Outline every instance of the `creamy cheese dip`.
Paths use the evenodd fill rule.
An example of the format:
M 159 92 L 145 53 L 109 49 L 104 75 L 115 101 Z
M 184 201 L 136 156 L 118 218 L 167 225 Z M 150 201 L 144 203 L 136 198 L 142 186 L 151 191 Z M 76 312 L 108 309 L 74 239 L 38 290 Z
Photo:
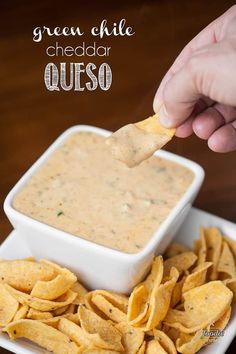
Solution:
M 163 221 L 186 191 L 193 179 L 192 171 L 178 164 L 154 156 L 132 169 L 113 158 L 108 147 L 105 143 L 105 138 L 93 133 L 80 132 L 71 134 L 34 174 L 16 196 L 13 201 L 14 208 L 35 219 L 59 229 L 91 241 L 111 248 L 129 253 L 139 252 L 147 243 Z
M 133 124 L 129 124 L 124 126 L 110 136 L 106 141 L 107 144 L 110 145 L 114 158 L 123 162 L 129 167 L 133 167 L 139 164 L 143 161 L 152 156 L 154 152 L 164 146 L 172 138 L 165 135 L 151 133 L 137 127 Z

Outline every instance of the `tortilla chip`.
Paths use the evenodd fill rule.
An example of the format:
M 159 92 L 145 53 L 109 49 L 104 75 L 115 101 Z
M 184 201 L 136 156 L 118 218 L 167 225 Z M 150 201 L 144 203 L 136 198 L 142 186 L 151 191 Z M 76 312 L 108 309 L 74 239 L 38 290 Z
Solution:
M 44 312 L 36 310 L 32 308 L 30 308 L 28 312 L 26 317 L 30 319 L 36 320 L 40 320 L 44 319 L 43 320 L 52 318 L 54 316 L 49 312 Z
M 236 241 L 226 236 L 223 236 L 223 238 L 227 243 L 230 248 L 231 252 L 232 252 L 235 259 L 236 259 Z
M 3 284 L 0 284 L 0 326 L 4 326 L 6 325 L 12 320 L 16 313 L 18 309 L 19 305 L 18 301 L 8 292 Z
M 146 352 L 146 354 L 168 354 L 157 340 L 152 340 L 147 343 Z
M 128 312 L 127 316 L 128 320 L 132 325 L 137 326 L 141 324 L 145 318 L 147 314 L 148 310 L 148 296 L 149 294 L 147 289 L 145 285 L 141 283 L 141 285 L 136 286 L 132 292 L 129 299 Z
M 40 299 L 37 298 L 17 290 L 13 288 L 7 284 L 3 284 L 8 292 L 19 302 L 24 305 L 28 305 L 36 310 L 43 311 L 53 311 L 64 306 L 69 304 L 72 303 L 76 296 L 76 293 L 75 293 L 70 290 L 69 290 L 59 298 L 55 301 L 46 300 Z
M 76 282 L 77 280 L 77 278 L 74 273 L 73 273 L 69 270 L 70 269 L 64 268 L 53 262 L 45 259 L 41 259 L 40 262 L 40 264 L 45 265 L 52 268 L 57 274 L 64 275 L 66 278 L 71 280 L 72 284 Z
M 137 286 L 134 289 L 130 296 L 129 300 L 127 317 L 131 325 L 137 326 L 144 322 L 147 318 L 149 308 L 148 304 L 151 293 L 153 289 L 158 287 L 162 281 L 163 275 L 163 259 L 160 255 L 154 259 L 151 270 L 150 274 L 147 276 L 146 280 L 141 283 Z
M 178 282 L 177 281 L 172 292 L 170 307 L 172 308 L 174 307 L 181 301 L 182 297 L 182 290 L 186 277 L 187 276 L 183 276 Z
M 103 296 L 103 297 L 117 308 L 122 311 L 122 312 L 127 313 L 128 305 L 128 299 L 125 295 L 111 291 L 101 290 L 96 290 L 89 292 L 85 297 L 85 303 L 88 308 L 96 312 L 96 305 L 95 307 L 91 300 L 94 295 L 99 295 Z M 101 311 L 99 315 L 101 315 L 102 317 L 103 313 Z
M 145 340 L 137 352 L 137 354 L 145 354 L 146 346 L 146 342 Z
M 168 276 L 172 267 L 176 267 L 180 274 L 185 271 L 189 269 L 196 261 L 197 260 L 197 256 L 193 252 L 189 251 L 190 252 L 185 252 L 170 258 L 166 259 L 164 262 L 164 276 Z
M 173 327 L 170 327 L 164 323 L 162 326 L 162 329 L 167 336 L 175 343 L 177 339 L 180 335 L 180 331 L 177 329 Z
M 88 292 L 86 288 L 81 284 L 78 281 L 74 283 L 71 288 L 72 291 L 77 293 L 77 296 L 73 302 L 74 304 L 79 305 L 85 304 L 85 297 Z
M 143 343 L 144 339 L 144 332 L 138 329 L 131 326 L 126 322 L 120 322 L 120 323 L 116 325 L 116 327 L 122 334 L 122 343 L 126 354 L 136 354 L 141 347 Z
M 184 245 L 181 244 L 177 242 L 172 242 L 167 248 L 164 254 L 164 258 L 170 258 L 185 252 L 188 252 L 189 250 L 189 248 Z
M 92 297 L 91 301 L 92 301 L 95 306 L 102 312 L 106 315 L 107 318 L 113 321 L 118 323 L 121 322 L 126 321 L 127 317 L 125 313 L 120 310 L 111 303 L 103 296 L 95 293 Z
M 234 258 L 232 253 L 228 245 L 225 241 L 223 241 L 223 245 L 222 252 L 220 256 L 219 261 L 217 267 L 217 271 L 220 272 L 227 274 L 228 276 L 232 278 L 236 278 L 236 268 Z
M 18 290 L 28 292 L 32 290 L 32 289 L 38 280 L 47 281 L 52 280 L 56 275 L 55 270 L 45 264 L 40 264 L 35 262 L 24 260 L 15 260 L 11 261 L 4 261 L 0 262 L 0 283 L 6 283 Z
M 205 229 L 202 227 L 200 227 L 200 238 L 199 243 L 198 256 L 197 265 L 201 264 L 206 262 L 207 252 L 206 238 L 205 233 Z
M 139 128 L 145 130 L 145 131 L 153 134 L 157 134 L 163 136 L 165 136 L 167 141 L 166 140 L 166 144 L 175 134 L 176 129 L 172 128 L 173 129 L 168 129 L 162 126 L 160 123 L 158 114 L 156 114 L 144 120 L 140 121 L 134 124 Z
M 176 345 L 178 352 L 185 354 L 193 354 L 197 352 L 204 346 L 208 343 L 209 338 L 207 336 L 203 336 L 203 332 L 202 329 L 200 329 L 192 336 L 187 336 L 183 334 L 177 339 L 176 344 Z
M 74 305 L 76 304 L 71 303 L 66 310 L 64 314 L 76 314 L 77 312 L 78 306 Z
M 220 281 L 213 281 L 190 290 L 183 295 L 184 299 L 184 307 L 185 311 L 181 311 L 174 309 L 170 309 L 167 314 L 164 321 L 168 326 L 176 328 L 185 333 L 192 333 L 197 331 L 210 325 L 219 319 L 229 307 L 231 303 L 233 295 L 231 291 Z
M 53 327 L 57 329 L 58 329 L 58 327 L 60 320 L 65 318 L 69 320 L 74 323 L 79 325 L 79 318 L 77 314 L 64 314 L 66 315 L 56 316 L 49 319 L 42 319 L 40 320 L 41 322 Z
M 81 327 L 84 331 L 86 335 L 94 345 L 100 348 L 113 350 L 120 351 L 124 350 L 123 346 L 121 342 L 121 333 L 108 321 L 106 321 L 98 316 L 97 314 L 92 311 L 87 309 L 83 306 L 79 306 L 78 314 L 79 316 Z
M 208 268 L 212 266 L 212 262 L 203 262 L 205 263 L 200 263 L 198 266 L 193 269 L 192 273 L 187 276 L 184 282 L 182 290 L 183 293 L 196 287 L 204 284 L 206 280 L 206 277 Z
M 110 350 L 108 350 L 95 348 L 93 349 L 84 350 L 83 353 L 90 354 L 119 354 L 121 353 L 116 351 Z
M 220 256 L 221 252 L 222 242 L 222 236 L 220 232 L 217 228 L 213 227 L 212 227 L 205 230 L 205 234 L 207 249 L 207 259 L 205 260 L 212 262 L 212 266 L 209 270 L 209 279 L 212 280 L 216 280 L 218 277 L 218 273 L 217 269 Z
M 210 331 L 214 333 L 215 331 L 217 334 L 217 331 L 223 331 L 227 325 L 230 319 L 231 313 L 231 307 L 229 307 L 223 315 L 223 316 L 218 319 L 210 328 Z M 214 337 L 214 335 L 210 337 L 208 343 L 209 344 L 218 339 L 218 336 L 216 334 Z
M 233 292 L 233 300 L 235 303 L 236 299 L 236 278 L 232 279 L 228 279 L 230 278 L 227 279 L 222 282 Z
M 65 306 L 58 308 L 57 309 L 53 311 L 53 315 L 56 316 L 60 316 L 64 314 L 68 309 L 70 305 L 65 305 Z
M 157 340 L 161 345 L 165 351 L 169 354 L 177 354 L 176 347 L 175 349 L 175 345 L 173 342 L 167 334 L 160 330 L 154 330 L 154 336 L 155 340 Z
M 39 321 L 27 319 L 23 319 L 11 323 L 5 327 L 4 331 L 7 332 L 11 339 L 24 338 L 28 339 L 49 351 L 50 351 L 56 354 L 77 354 L 81 352 L 76 344 L 70 341 L 70 340 L 66 335 L 54 328 L 43 323 Z
M 171 299 L 172 292 L 177 281 L 179 274 L 179 273 L 177 269 L 173 267 L 170 272 L 170 280 L 166 281 L 164 284 L 160 284 L 159 286 L 154 287 L 150 297 L 149 313 L 150 313 L 148 320 L 144 328 L 145 331 L 148 331 L 156 327 L 165 317 L 168 311 Z
M 33 288 L 31 292 L 31 296 L 47 300 L 53 300 L 59 297 L 68 291 L 72 285 L 75 281 L 75 280 L 59 274 L 53 280 L 49 281 L 37 281 Z
M 19 304 L 19 307 L 13 319 L 13 321 L 15 321 L 26 318 L 27 312 L 28 314 L 29 306 L 27 305 L 23 305 Z
M 58 330 L 65 334 L 73 341 L 78 345 L 80 346 L 84 346 L 85 348 L 89 348 L 91 345 L 91 343 L 89 339 L 86 335 L 86 334 L 81 327 L 69 320 L 65 318 L 61 318 L 59 321 L 58 326 Z

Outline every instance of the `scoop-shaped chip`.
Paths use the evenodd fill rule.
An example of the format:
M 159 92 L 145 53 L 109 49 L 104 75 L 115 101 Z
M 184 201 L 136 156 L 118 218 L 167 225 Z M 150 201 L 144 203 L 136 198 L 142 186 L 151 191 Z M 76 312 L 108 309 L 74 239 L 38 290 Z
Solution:
M 40 264 L 42 264 L 52 268 L 57 274 L 59 274 L 63 275 L 67 278 L 71 280 L 72 284 L 76 282 L 77 280 L 77 278 L 75 274 L 73 273 L 68 269 L 60 266 L 54 262 L 45 259 L 41 259 L 40 262 Z
M 186 246 L 177 242 L 172 242 L 167 248 L 164 254 L 164 258 L 170 258 L 174 256 L 178 255 L 182 253 L 190 251 L 188 250 L 190 249 Z
M 145 285 L 149 292 L 151 292 L 153 288 L 159 286 L 159 285 L 161 282 L 162 281 L 164 268 L 163 267 L 163 260 L 162 256 L 157 256 L 154 260 L 152 264 L 151 270 L 145 281 L 140 284 L 145 284 Z
M 60 316 L 65 313 L 68 309 L 70 305 L 65 305 L 65 306 L 58 308 L 57 309 L 53 311 L 53 315 L 56 316 Z
M 218 273 L 217 269 L 220 256 L 221 252 L 222 242 L 222 236 L 219 230 L 215 227 L 211 227 L 207 229 L 205 229 L 205 234 L 207 249 L 207 255 L 206 260 L 212 262 L 212 266 L 209 270 L 209 278 L 210 280 L 214 280 L 218 279 Z
M 8 292 L 3 284 L 0 284 L 0 326 L 4 326 L 10 322 L 12 320 L 16 313 L 18 309 L 19 305 L 18 301 Z
M 59 298 L 55 301 L 45 300 L 37 298 L 17 290 L 7 284 L 3 284 L 8 292 L 19 302 L 24 305 L 28 305 L 36 310 L 43 311 L 52 311 L 72 303 L 76 296 L 76 293 L 75 293 L 70 290 L 69 290 Z
M 236 278 L 236 268 L 234 258 L 232 253 L 226 241 L 223 241 L 223 245 L 222 252 L 220 256 L 219 261 L 217 267 L 217 271 L 220 272 L 227 274 L 228 276 L 232 278 Z
M 205 229 L 202 227 L 200 227 L 200 233 L 199 248 L 197 254 L 198 252 L 198 258 L 197 263 L 198 265 L 205 262 L 206 261 L 207 253 L 207 248 L 205 234 Z
M 81 327 L 85 332 L 87 336 L 94 345 L 100 348 L 113 350 L 120 351 L 124 350 L 123 346 L 121 342 L 121 334 L 110 322 L 100 318 L 97 314 L 92 311 L 87 309 L 83 306 L 79 306 L 78 314 L 79 316 Z
M 185 252 L 172 257 L 165 260 L 164 263 L 164 275 L 165 277 L 169 275 L 171 268 L 174 267 L 178 270 L 180 274 L 184 271 L 188 270 L 192 265 L 196 262 L 197 258 L 196 254 L 190 251 L 189 252 Z
M 83 353 L 88 354 L 119 354 L 121 353 L 116 351 L 110 350 L 108 350 L 96 348 L 93 348 L 85 350 L 84 349 Z
M 176 348 L 175 345 L 168 335 L 161 330 L 154 329 L 154 336 L 155 340 L 157 340 L 168 354 L 177 354 Z
M 116 327 L 122 334 L 122 342 L 126 354 L 136 354 L 141 347 L 143 343 L 144 339 L 144 332 L 138 329 L 133 327 L 126 322 L 120 322 L 120 323 L 116 325 Z
M 76 280 L 61 274 L 60 274 L 50 281 L 37 281 L 33 288 L 31 292 L 31 296 L 47 300 L 53 300 L 59 297 L 69 290 L 72 285 Z
M 157 150 L 164 146 L 167 142 L 171 140 L 175 133 L 175 129 L 167 129 L 161 126 L 158 115 L 155 115 L 144 120 L 134 124 L 129 124 L 124 126 L 107 138 L 106 143 L 111 146 L 112 153 L 117 160 L 124 162 L 127 166 L 131 167 L 135 166 L 139 164 L 143 161 L 148 158 Z
M 184 282 L 185 282 L 186 276 L 184 276 L 177 282 L 176 283 L 172 292 L 170 307 L 173 308 L 181 301 L 182 297 L 182 290 Z
M 227 243 L 229 245 L 230 249 L 233 254 L 235 259 L 236 259 L 236 241 L 226 236 L 223 236 L 223 238 Z
M 73 302 L 76 305 L 80 305 L 85 304 L 85 297 L 88 292 L 88 290 L 81 284 L 77 281 L 71 287 L 71 289 L 72 291 L 77 293 L 77 296 Z
M 176 268 L 172 267 L 170 274 L 170 280 L 166 281 L 165 283 L 158 286 L 154 287 L 150 297 L 149 312 L 150 314 L 146 324 L 143 329 L 146 331 L 148 331 L 158 326 L 158 325 L 165 317 L 168 311 L 170 304 L 172 292 L 175 285 L 179 276 L 179 272 Z
M 180 336 L 180 332 L 177 328 L 171 327 L 170 327 L 164 323 L 162 325 L 162 329 L 174 343 L 176 342 L 177 338 L 181 337 Z
M 91 300 L 94 295 L 99 295 L 103 296 L 103 297 L 117 308 L 122 311 L 122 312 L 127 313 L 128 303 L 128 299 L 125 295 L 111 291 L 101 290 L 96 290 L 89 292 L 85 297 L 85 301 L 86 305 L 89 309 L 95 311 L 96 313 L 96 307 L 95 309 L 94 305 Z
M 235 303 L 236 299 L 236 278 L 230 279 L 232 278 L 229 278 L 223 281 L 223 282 L 233 293 L 233 300 Z
M 144 354 L 146 349 L 146 342 L 145 340 L 137 352 L 137 354 Z
M 87 348 L 91 345 L 91 343 L 88 337 L 81 327 L 73 322 L 66 318 L 61 318 L 59 321 L 58 326 L 58 330 L 65 334 L 73 341 L 78 345 Z
M 167 352 L 165 350 L 157 340 L 152 340 L 148 342 L 146 348 L 146 352 L 144 353 L 149 354 L 167 354 Z
M 57 329 L 58 329 L 58 325 L 61 319 L 65 318 L 69 320 L 74 323 L 79 325 L 79 318 L 77 314 L 64 314 L 66 315 L 57 316 L 47 319 L 42 319 L 40 320 L 41 322 L 53 327 Z
M 223 331 L 227 325 L 230 319 L 232 309 L 231 306 L 230 306 L 223 315 L 223 316 L 218 319 L 211 327 L 210 325 L 210 332 L 213 332 L 213 334 L 212 336 L 210 336 L 208 343 L 209 344 L 218 339 L 218 336 L 216 335 L 214 335 L 215 334 L 219 331 Z
M 141 129 L 145 130 L 146 132 L 158 134 L 168 136 L 166 137 L 172 138 L 174 135 L 176 130 L 175 128 L 169 129 L 162 126 L 160 122 L 160 118 L 158 114 L 156 114 L 136 123 L 134 124 Z
M 199 329 L 193 336 L 187 335 L 189 336 L 182 335 L 177 339 L 176 344 L 177 349 L 179 353 L 188 354 L 192 354 L 196 353 L 204 346 L 208 343 L 209 338 L 208 336 L 204 336 L 203 333 L 202 329 Z
M 116 307 L 111 303 L 103 296 L 95 293 L 92 297 L 91 300 L 94 305 L 109 319 L 113 321 L 118 323 L 121 322 L 126 321 L 127 317 L 126 314 Z
M 204 328 L 218 320 L 225 312 L 229 307 L 231 303 L 233 294 L 221 281 L 213 281 L 190 290 L 183 295 L 185 301 L 184 306 L 185 311 L 181 311 L 174 309 L 170 309 L 167 314 L 164 321 L 168 326 L 176 328 L 185 333 L 192 333 Z
M 13 321 L 15 321 L 26 318 L 27 312 L 28 314 L 29 306 L 27 305 L 23 305 L 19 304 L 19 307 L 13 319 Z
M 30 319 L 37 320 L 44 320 L 52 318 L 54 316 L 50 313 L 52 312 L 44 312 L 36 310 L 32 308 L 30 308 L 28 312 L 26 317 Z
M 151 295 L 152 290 L 160 285 L 163 277 L 163 259 L 160 255 L 154 259 L 151 269 L 150 273 L 144 281 L 135 287 L 129 298 L 128 310 L 127 317 L 130 324 L 137 326 L 144 322 L 148 313 L 148 305 L 149 299 Z
M 32 289 L 38 280 L 47 281 L 52 280 L 56 275 L 55 270 L 45 264 L 40 264 L 35 262 L 24 260 L 14 260 L 10 261 L 4 261 L 0 262 L 0 282 L 6 283 L 18 290 L 28 292 L 32 290 Z
M 145 285 L 143 284 L 139 284 L 141 285 L 136 286 L 132 292 L 129 299 L 128 311 L 127 316 L 128 320 L 132 325 L 137 326 L 141 324 L 145 318 L 147 314 L 148 310 L 148 297 L 149 293 Z
M 206 279 L 207 271 L 208 268 L 212 266 L 212 262 L 203 262 L 205 263 L 200 263 L 198 266 L 193 269 L 192 273 L 187 276 L 184 282 L 182 290 L 183 293 L 196 287 L 201 285 L 205 283 Z
M 75 304 L 71 303 L 68 307 L 65 312 L 65 314 L 73 314 L 77 313 L 77 310 L 78 308 Z
M 11 339 L 26 338 L 37 344 L 42 347 L 56 354 L 76 354 L 81 352 L 78 346 L 70 340 L 67 336 L 56 329 L 43 323 L 39 321 L 27 319 L 23 319 L 11 323 L 5 327 L 4 331 L 7 332 Z

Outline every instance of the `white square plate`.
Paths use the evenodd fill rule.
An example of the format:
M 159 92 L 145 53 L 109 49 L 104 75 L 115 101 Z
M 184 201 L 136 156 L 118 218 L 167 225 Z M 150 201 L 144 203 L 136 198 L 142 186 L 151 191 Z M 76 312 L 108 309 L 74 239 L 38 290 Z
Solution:
M 198 238 L 200 225 L 207 226 L 216 226 L 220 228 L 223 233 L 236 241 L 236 225 L 228 221 L 192 207 L 184 223 L 181 227 L 174 239 L 179 241 L 191 247 L 192 247 L 194 239 Z M 22 238 L 17 237 L 16 231 L 13 231 L 3 243 L 0 248 L 0 258 L 12 259 L 23 258 L 32 255 L 25 244 L 22 244 Z M 230 322 L 226 328 L 224 336 L 220 338 L 213 344 L 200 351 L 201 354 L 224 354 L 236 334 L 236 308 L 234 308 Z M 2 334 L 0 337 L 0 346 L 16 354 L 23 354 L 42 353 L 42 349 L 26 340 L 11 341 L 6 335 Z

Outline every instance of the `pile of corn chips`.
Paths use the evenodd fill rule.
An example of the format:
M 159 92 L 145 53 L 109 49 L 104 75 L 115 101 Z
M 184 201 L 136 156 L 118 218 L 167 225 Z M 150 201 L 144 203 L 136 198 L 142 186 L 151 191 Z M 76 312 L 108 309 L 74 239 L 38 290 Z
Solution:
M 47 350 L 57 354 L 91 353 L 110 354 L 122 353 L 133 354 L 155 354 L 196 353 L 204 346 L 211 343 L 217 338 L 215 331 L 223 331 L 230 318 L 232 302 L 236 295 L 236 242 L 222 236 L 219 230 L 214 227 L 200 230 L 200 239 L 196 240 L 193 252 L 179 243 L 171 243 L 163 257 L 159 256 L 154 259 L 150 273 L 143 282 L 137 285 L 129 297 L 114 292 L 102 290 L 87 291 L 78 281 L 76 276 L 69 270 L 44 259 L 37 262 L 32 258 L 10 261 L 0 260 L 0 330 L 7 333 L 11 339 L 26 338 Z

